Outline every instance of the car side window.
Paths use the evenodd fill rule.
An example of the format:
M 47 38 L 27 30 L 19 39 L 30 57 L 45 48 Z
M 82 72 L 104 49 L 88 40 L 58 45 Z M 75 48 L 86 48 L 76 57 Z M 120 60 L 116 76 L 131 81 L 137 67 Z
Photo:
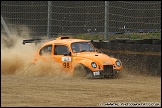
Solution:
M 40 50 L 39 55 L 51 55 L 52 49 L 52 45 L 48 45 L 46 46 L 45 46 Z
M 72 47 L 72 51 L 78 53 L 76 52 L 80 52 L 79 44 L 78 43 L 74 43 L 70 46 Z
M 54 51 L 54 55 L 62 55 L 70 53 L 69 52 L 69 50 L 67 46 L 63 45 L 55 45 Z

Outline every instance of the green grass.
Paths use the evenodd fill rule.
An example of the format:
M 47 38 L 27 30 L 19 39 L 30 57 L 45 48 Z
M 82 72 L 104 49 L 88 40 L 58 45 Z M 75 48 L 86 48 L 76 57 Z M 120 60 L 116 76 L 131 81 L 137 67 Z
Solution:
M 103 40 L 103 36 L 101 35 L 96 35 L 98 34 L 93 35 L 89 34 L 80 34 L 72 36 L 74 38 L 79 39 L 92 40 Z
M 116 34 L 110 35 L 108 36 L 108 40 L 112 40 L 118 38 L 122 38 L 137 39 L 160 39 L 161 41 L 161 32 L 157 33 L 136 33 L 122 34 Z M 77 34 L 79 35 L 75 35 L 71 36 L 71 37 L 79 39 L 94 40 L 104 40 L 104 35 L 95 34 L 91 35 L 93 34 Z

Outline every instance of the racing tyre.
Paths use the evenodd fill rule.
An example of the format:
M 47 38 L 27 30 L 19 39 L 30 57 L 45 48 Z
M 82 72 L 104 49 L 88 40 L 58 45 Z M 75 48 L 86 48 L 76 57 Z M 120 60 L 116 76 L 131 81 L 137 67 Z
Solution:
M 156 45 L 161 45 L 161 40 L 153 40 L 153 43 L 151 44 Z
M 74 69 L 74 72 L 73 76 L 76 77 L 81 78 L 85 78 L 92 79 L 93 78 L 93 74 L 91 70 L 87 67 L 81 64 L 77 64 L 79 65 L 76 65 Z

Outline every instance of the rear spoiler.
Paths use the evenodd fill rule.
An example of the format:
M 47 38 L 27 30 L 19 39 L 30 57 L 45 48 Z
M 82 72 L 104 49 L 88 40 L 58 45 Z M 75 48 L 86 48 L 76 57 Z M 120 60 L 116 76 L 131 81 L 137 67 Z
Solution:
M 22 44 L 26 45 L 24 44 L 26 43 L 35 43 L 36 44 L 40 42 L 46 42 L 52 40 L 57 40 L 55 39 L 60 40 L 65 39 L 69 39 L 69 37 L 67 36 L 61 36 L 57 38 L 53 38 L 49 39 L 47 38 L 43 39 L 39 38 L 33 39 L 29 39 L 23 40 Z
M 26 45 L 24 44 L 26 43 L 36 43 L 37 44 L 39 42 L 46 41 L 43 39 L 26 39 L 28 40 L 23 40 L 22 44 Z

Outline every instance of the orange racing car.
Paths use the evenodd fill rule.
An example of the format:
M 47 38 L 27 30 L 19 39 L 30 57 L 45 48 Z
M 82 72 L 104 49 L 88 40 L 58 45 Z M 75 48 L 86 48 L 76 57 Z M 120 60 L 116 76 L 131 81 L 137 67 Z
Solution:
M 107 55 L 97 51 L 97 50 L 89 40 L 76 39 L 72 39 L 68 37 L 59 37 L 54 40 L 49 41 L 45 43 L 40 47 L 36 53 L 35 57 L 34 57 L 33 61 L 34 65 L 39 60 L 48 61 L 46 60 L 51 59 L 61 64 L 63 69 L 67 71 L 70 75 L 74 76 L 90 78 L 107 78 L 116 76 L 122 69 L 122 65 L 121 61 L 115 58 L 112 58 Z M 23 44 L 27 43 L 36 42 L 35 40 L 23 40 Z M 39 41 L 41 40 L 36 40 Z

